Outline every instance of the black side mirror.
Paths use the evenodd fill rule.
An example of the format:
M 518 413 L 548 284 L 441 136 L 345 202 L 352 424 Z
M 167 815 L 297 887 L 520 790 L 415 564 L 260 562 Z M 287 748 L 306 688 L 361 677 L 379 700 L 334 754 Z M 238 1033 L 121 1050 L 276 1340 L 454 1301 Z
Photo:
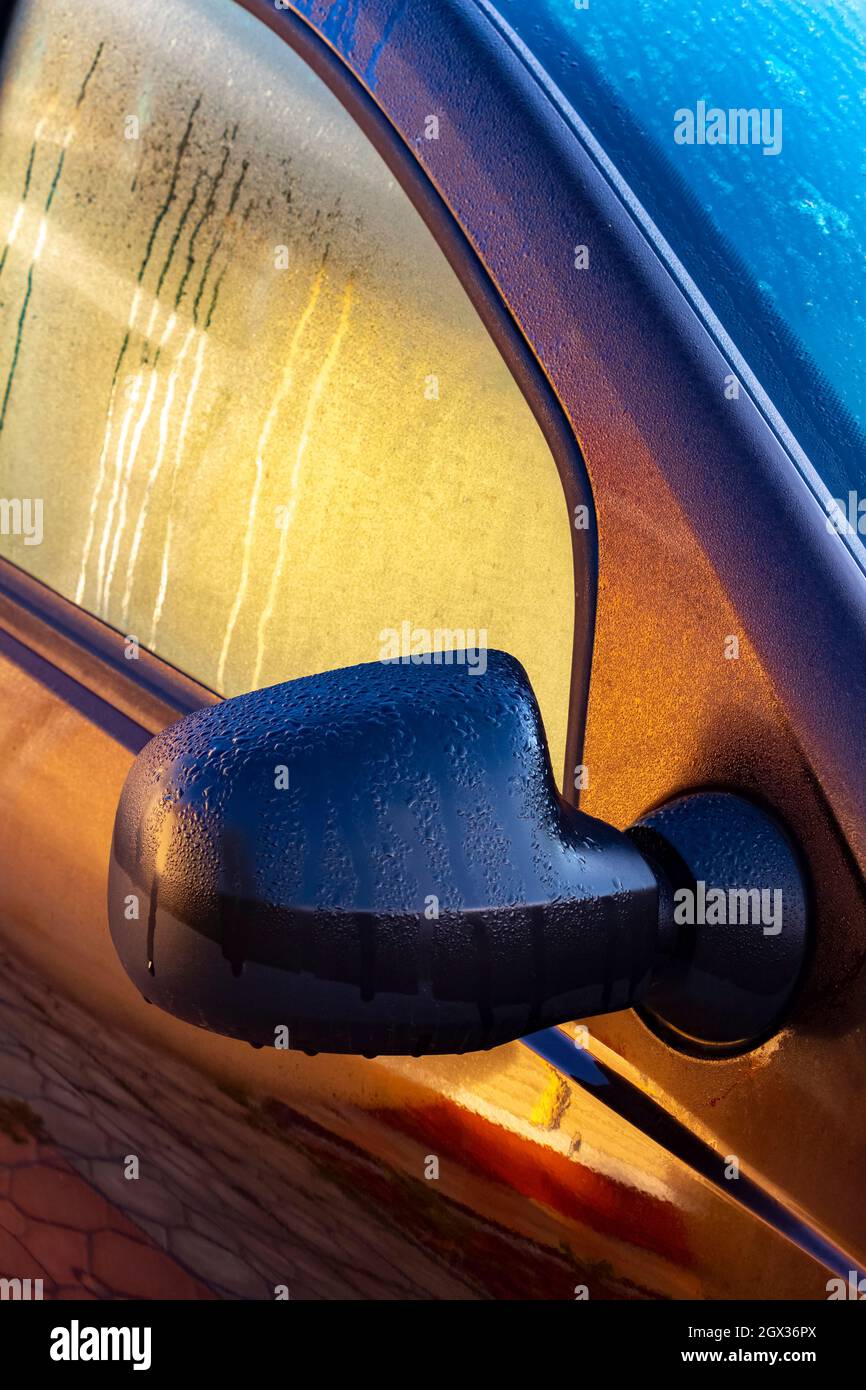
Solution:
M 806 899 L 788 838 L 764 813 L 732 796 L 700 794 L 673 805 L 701 804 L 702 811 L 661 813 L 628 835 L 566 805 L 556 792 L 539 712 L 525 673 L 513 657 L 491 650 L 484 672 L 463 663 L 376 663 L 318 675 L 239 697 L 191 714 L 150 741 L 134 763 L 123 791 L 115 825 L 109 888 L 109 926 L 124 968 L 147 999 L 185 1020 L 247 1041 L 316 1051 L 412 1054 L 481 1050 L 568 1020 L 660 1000 L 666 1023 L 711 1042 L 734 1043 L 755 1036 L 778 1016 L 793 988 L 802 958 Z M 750 936 L 747 952 L 700 935 L 701 947 L 673 921 L 676 882 L 696 882 L 703 857 L 739 889 L 778 885 L 786 897 L 786 932 Z M 757 865 L 744 866 L 744 817 L 760 841 Z M 717 958 L 736 979 L 729 1009 L 725 981 L 715 978 Z

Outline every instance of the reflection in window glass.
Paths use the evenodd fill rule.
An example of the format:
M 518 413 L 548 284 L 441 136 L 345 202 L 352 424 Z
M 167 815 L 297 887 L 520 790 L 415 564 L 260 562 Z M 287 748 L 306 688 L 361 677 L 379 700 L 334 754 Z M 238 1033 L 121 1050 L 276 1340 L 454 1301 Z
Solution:
M 277 36 L 235 5 L 163 0 L 127 5 L 36 0 L 22 7 L 0 106 L 0 179 L 0 458 L 4 496 L 44 502 L 42 543 L 22 525 L 4 527 L 0 553 L 224 695 L 379 656 L 390 629 L 416 650 L 425 640 L 459 648 L 463 632 L 512 651 L 525 663 L 543 704 L 558 767 L 564 742 L 573 617 L 571 534 L 556 468 L 533 417 L 427 229 L 381 160 L 334 97 Z

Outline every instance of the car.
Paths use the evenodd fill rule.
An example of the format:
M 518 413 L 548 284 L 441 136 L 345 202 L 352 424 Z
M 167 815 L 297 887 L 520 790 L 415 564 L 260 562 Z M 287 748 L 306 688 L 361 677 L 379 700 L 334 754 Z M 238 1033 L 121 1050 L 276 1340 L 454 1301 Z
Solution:
M 670 110 L 670 151 L 635 132 L 634 110 L 599 79 L 577 30 L 592 10 L 519 0 L 142 0 L 134 6 L 21 0 L 7 42 L 2 90 L 0 510 L 0 1149 L 8 1174 L 0 1246 L 4 1296 L 57 1298 L 723 1300 L 860 1298 L 866 1243 L 863 1122 L 866 556 L 844 496 L 861 493 L 862 444 L 838 349 L 816 364 L 725 238 L 669 164 L 689 123 Z M 736 134 L 745 209 L 783 165 L 791 130 L 732 94 L 715 133 Z M 695 90 L 695 157 L 712 154 L 710 94 Z

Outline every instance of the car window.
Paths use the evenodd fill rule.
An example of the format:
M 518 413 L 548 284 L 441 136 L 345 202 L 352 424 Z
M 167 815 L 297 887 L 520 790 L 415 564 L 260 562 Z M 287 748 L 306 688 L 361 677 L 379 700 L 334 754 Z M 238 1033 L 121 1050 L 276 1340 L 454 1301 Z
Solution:
M 866 130 L 866 11 L 861 0 L 748 0 L 724 9 L 709 0 L 683 5 L 680 0 L 622 0 L 614 6 L 561 0 L 492 0 L 496 8 L 560 88 L 659 228 L 807 453 L 833 496 L 846 500 L 849 488 L 866 495 L 866 378 L 861 367 L 861 349 L 866 333 L 866 307 L 862 287 L 866 239 L 866 195 L 861 181 Z
M 571 529 L 556 466 L 537 423 L 432 236 L 380 157 L 328 89 L 276 35 L 230 0 L 144 0 L 134 5 L 28 0 L 17 17 L 0 105 L 0 304 L 0 462 L 4 507 L 0 554 L 225 696 L 339 665 L 431 650 L 501 646 L 522 659 L 539 694 L 558 768 L 564 747 L 574 610 Z M 442 137 L 432 115 L 420 138 Z

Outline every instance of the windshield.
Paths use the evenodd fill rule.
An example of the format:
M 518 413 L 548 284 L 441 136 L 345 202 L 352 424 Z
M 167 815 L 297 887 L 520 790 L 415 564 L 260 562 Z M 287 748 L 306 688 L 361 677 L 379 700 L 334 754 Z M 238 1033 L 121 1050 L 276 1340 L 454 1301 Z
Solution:
M 705 2 L 687 7 L 679 0 L 572 0 L 495 0 L 495 7 L 534 55 L 589 128 L 658 226 L 770 396 L 835 497 L 866 492 L 866 378 L 862 360 L 866 337 L 866 2 L 858 0 L 743 0 L 731 7 Z

